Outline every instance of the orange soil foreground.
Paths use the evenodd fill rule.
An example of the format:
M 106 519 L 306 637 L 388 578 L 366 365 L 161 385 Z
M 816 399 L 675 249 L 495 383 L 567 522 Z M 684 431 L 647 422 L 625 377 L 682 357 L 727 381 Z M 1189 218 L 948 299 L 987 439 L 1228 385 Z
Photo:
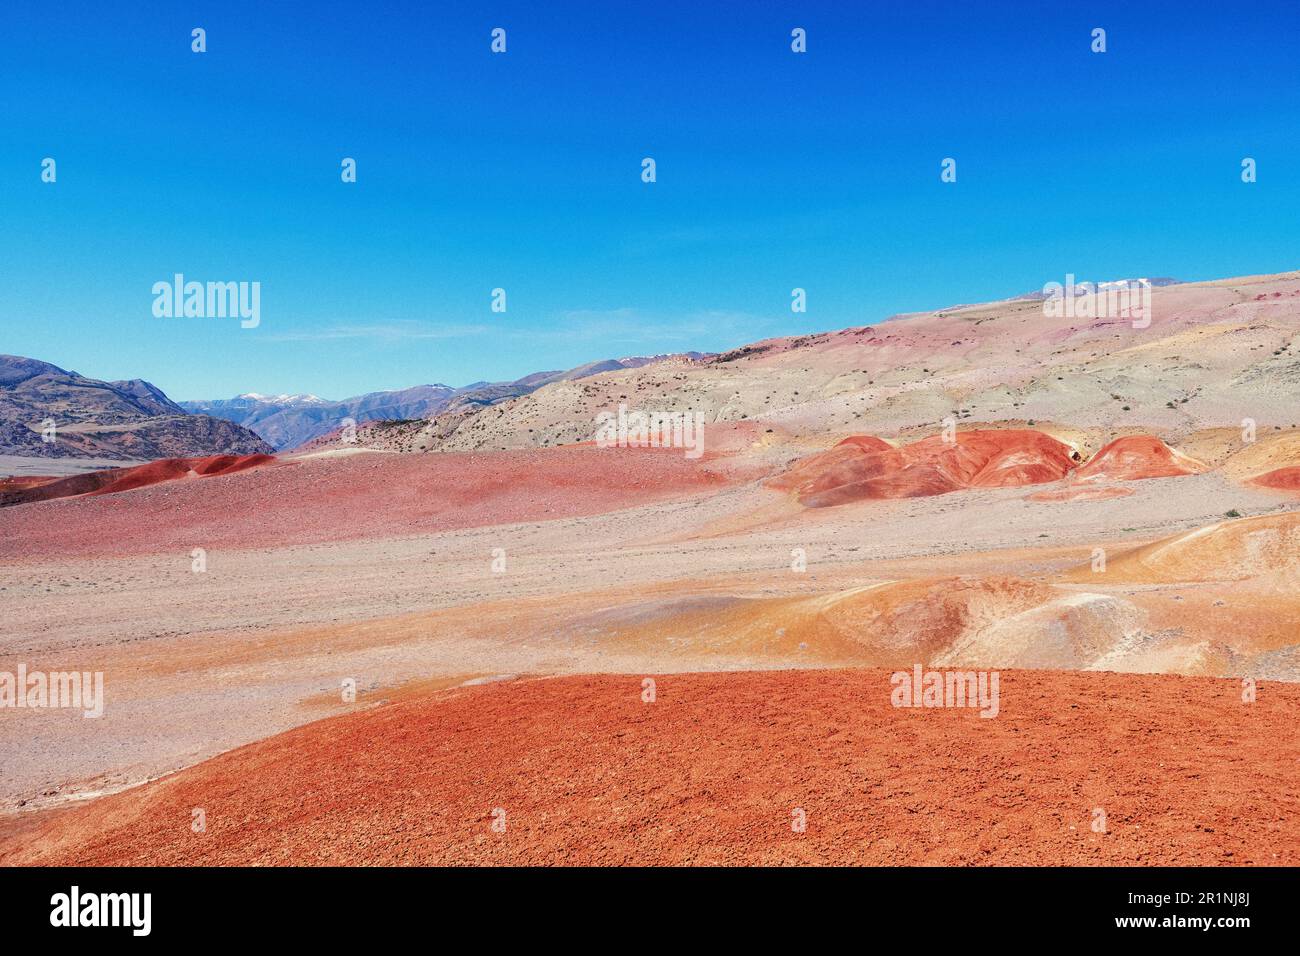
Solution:
M 998 717 L 983 720 L 974 709 L 895 709 L 890 703 L 889 670 L 660 674 L 655 703 L 644 703 L 638 676 L 582 676 L 463 687 L 323 721 L 241 748 L 146 786 L 41 816 L 8 818 L 0 839 L 0 863 L 13 864 L 1238 864 L 1300 864 L 1300 741 L 1294 731 L 1300 712 L 1300 685 L 1263 683 L 1255 703 L 1242 703 L 1240 681 L 1107 673 L 1003 671 Z M 195 807 L 206 812 L 206 833 L 191 830 Z M 796 807 L 806 812 L 806 832 L 791 828 Z M 494 809 L 505 810 L 505 833 L 492 830 Z M 1097 807 L 1106 813 L 1106 833 L 1091 828 Z

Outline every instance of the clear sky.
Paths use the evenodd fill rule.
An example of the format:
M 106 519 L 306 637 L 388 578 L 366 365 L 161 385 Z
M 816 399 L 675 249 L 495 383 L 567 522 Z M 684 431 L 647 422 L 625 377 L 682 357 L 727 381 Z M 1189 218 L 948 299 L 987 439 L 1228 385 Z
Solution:
M 399 3 L 167 2 L 3 3 L 0 17 L 0 351 L 33 356 L 102 379 L 146 377 L 176 399 L 227 397 L 239 392 L 312 392 L 329 398 L 423 383 L 505 379 L 607 357 L 691 349 L 720 350 L 763 337 L 874 322 L 894 313 L 1004 297 L 1056 280 L 1164 276 L 1198 280 L 1300 267 L 1300 7 L 1295 3 L 864 3 L 662 2 Z M 261 282 L 261 326 L 214 318 L 154 318 L 151 286 L 181 271 L 188 279 Z M 790 52 L 791 28 L 806 28 L 808 53 Z M 790 312 L 791 288 L 807 289 L 807 313 Z M 1241 159 L 1257 159 L 1258 183 L 1241 183 Z M 207 53 L 191 53 L 191 28 L 207 29 Z M 489 52 L 492 28 L 507 30 L 507 53 Z M 356 158 L 358 182 L 340 181 L 341 158 Z M 1107 29 L 1107 53 L 1090 52 L 1092 28 Z M 942 158 L 957 159 L 957 183 L 940 182 Z M 57 160 L 57 183 L 41 183 L 42 158 Z M 490 311 L 492 288 L 506 289 L 508 312 Z M 657 183 L 640 181 L 644 156 L 657 160 Z

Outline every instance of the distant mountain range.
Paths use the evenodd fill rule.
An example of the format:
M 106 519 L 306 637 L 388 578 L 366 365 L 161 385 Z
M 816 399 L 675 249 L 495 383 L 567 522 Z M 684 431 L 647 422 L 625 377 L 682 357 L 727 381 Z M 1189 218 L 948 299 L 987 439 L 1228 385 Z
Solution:
M 1144 282 L 1153 289 L 1181 284 L 1181 280 L 1167 277 L 1144 278 L 1114 280 L 1091 283 L 1079 278 L 1075 280 L 1068 292 L 1063 288 L 1061 294 L 1083 295 L 1089 292 L 1106 292 L 1112 289 L 1120 289 Z M 1049 293 L 1042 290 L 1036 290 L 1017 297 L 1021 299 L 1041 300 L 1049 297 Z
M 188 414 L 151 383 L 140 379 L 108 382 L 91 379 L 43 361 L 18 356 L 0 355 L 0 454 L 46 458 L 95 458 L 137 460 L 216 454 L 246 454 L 271 452 L 272 448 L 252 431 L 218 417 Z M 43 433 L 52 425 L 54 441 L 46 441 Z
M 178 406 L 187 412 L 218 417 L 251 429 L 278 450 L 292 449 L 341 428 L 347 418 L 359 425 L 374 421 L 423 419 L 461 407 L 478 408 L 525 395 L 554 382 L 579 379 L 611 371 L 639 368 L 674 358 L 697 360 L 707 357 L 704 353 L 689 352 L 676 355 L 637 356 L 591 362 L 568 370 L 536 372 L 511 382 L 476 382 L 461 388 L 432 383 L 399 390 L 372 392 L 334 402 L 306 394 L 269 396 L 250 392 L 230 399 L 182 401 Z
M 255 432 L 278 450 L 293 448 L 317 436 L 338 428 L 346 417 L 359 423 L 380 419 L 400 419 L 419 418 L 442 407 L 458 391 L 450 386 L 433 384 L 392 391 L 374 392 L 339 401 L 325 400 L 313 395 L 285 395 L 269 396 L 249 392 L 231 399 L 187 401 L 178 403 L 185 412 L 209 415 L 236 423 Z
M 639 356 L 588 363 L 569 370 L 537 372 L 508 383 L 477 382 L 458 388 L 441 384 L 419 385 L 404 389 L 373 392 L 338 401 L 307 394 L 264 395 L 252 392 L 221 400 L 174 402 L 160 389 L 146 380 L 100 381 L 34 358 L 0 354 L 0 455 L 53 459 L 57 458 L 137 460 L 229 454 L 253 454 L 292 449 L 336 431 L 349 419 L 358 424 L 389 420 L 420 420 L 458 409 L 473 410 L 526 395 L 546 385 L 619 370 L 634 369 L 670 359 L 696 360 L 707 357 L 694 351 L 677 356 Z M 52 424 L 54 441 L 45 441 L 45 433 Z

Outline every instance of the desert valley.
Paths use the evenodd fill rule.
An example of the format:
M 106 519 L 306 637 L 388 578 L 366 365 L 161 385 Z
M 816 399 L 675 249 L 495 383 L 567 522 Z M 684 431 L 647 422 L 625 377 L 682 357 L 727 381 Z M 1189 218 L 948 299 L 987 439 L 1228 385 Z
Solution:
M 103 672 L 103 712 L 0 707 L 0 864 L 454 863 L 1300 864 L 1300 272 L 1160 286 L 1152 292 L 1151 321 L 1049 316 L 1035 296 L 896 317 L 874 325 L 751 343 L 726 352 L 609 360 L 511 382 L 423 386 L 336 402 L 303 395 L 175 403 L 145 381 L 102 383 L 36 360 L 5 357 L 0 389 L 0 672 Z M 999 709 L 896 707 L 892 675 L 919 667 L 1000 673 Z M 598 416 L 621 407 L 703 420 L 703 452 L 596 441 Z

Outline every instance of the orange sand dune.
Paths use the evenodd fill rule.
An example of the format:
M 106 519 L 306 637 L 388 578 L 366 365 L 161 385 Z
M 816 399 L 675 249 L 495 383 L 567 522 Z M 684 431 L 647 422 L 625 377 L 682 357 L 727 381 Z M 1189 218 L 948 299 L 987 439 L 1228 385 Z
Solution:
M 670 645 L 682 664 L 722 659 L 754 661 L 769 667 L 804 666 L 900 667 L 919 660 L 942 666 L 1100 670 L 1227 677 L 1247 675 L 1300 680 L 1297 664 L 1285 651 L 1300 620 L 1300 589 L 1271 595 L 1264 610 L 1252 582 L 1252 598 L 1211 604 L 1214 595 L 1118 591 L 1110 585 L 1124 585 L 1122 564 L 1114 579 L 1096 572 L 1074 580 L 1091 585 L 1087 590 L 1009 575 L 917 577 L 842 588 L 808 596 L 742 597 L 733 595 L 649 600 L 580 617 L 573 625 L 583 633 L 600 636 L 601 643 L 650 656 Z
M 1243 442 L 1239 450 L 1229 458 L 1223 467 L 1224 475 L 1247 484 L 1287 492 L 1300 491 L 1300 432 L 1291 431 L 1286 433 L 1265 437 L 1253 442 Z
M 849 439 L 832 449 L 796 463 L 790 470 L 767 483 L 773 488 L 794 491 L 798 501 L 809 507 L 826 507 L 864 499 L 921 497 L 942 494 L 967 488 L 1006 487 L 1051 482 L 1066 476 L 1074 466 L 1072 447 L 1036 430 L 974 430 L 958 433 L 953 442 L 936 435 L 900 448 L 877 446 L 864 437 Z
M 1243 704 L 1240 680 L 1010 670 L 1000 673 L 998 716 L 985 720 L 976 708 L 894 708 L 889 670 L 658 674 L 654 702 L 645 703 L 641 676 L 586 676 L 483 685 L 438 693 L 308 725 L 228 753 L 145 786 L 27 820 L 8 819 L 0 843 L 0 864 L 142 865 L 147 864 L 850 864 L 1295 865 L 1300 862 L 1300 790 L 1296 789 L 1300 685 L 1261 683 L 1255 703 Z M 194 808 L 204 809 L 206 833 L 191 830 Z M 1093 832 L 1098 809 L 1105 813 L 1105 832 Z
M 1106 583 L 1234 582 L 1257 579 L 1274 591 L 1292 592 L 1300 588 L 1300 512 L 1287 512 L 1226 521 L 1173 536 L 1113 557 L 1109 560 L 1103 578 Z M 1066 580 L 1097 583 L 1099 578 L 1088 565 L 1065 575 Z
M 918 660 L 935 661 L 968 644 L 991 625 L 1074 594 L 1048 585 L 1008 576 L 969 579 L 947 576 L 881 582 L 804 596 L 742 598 L 723 594 L 706 599 L 659 599 L 582 617 L 576 626 L 622 648 L 655 649 L 670 644 L 698 657 L 771 658 L 778 667 L 793 659 L 819 665 L 902 666 Z
M 1150 435 L 1137 435 L 1118 438 L 1104 446 L 1076 472 L 1075 479 L 1081 481 L 1136 480 L 1197 474 L 1208 470 L 1204 464 L 1171 448 L 1159 439 Z

